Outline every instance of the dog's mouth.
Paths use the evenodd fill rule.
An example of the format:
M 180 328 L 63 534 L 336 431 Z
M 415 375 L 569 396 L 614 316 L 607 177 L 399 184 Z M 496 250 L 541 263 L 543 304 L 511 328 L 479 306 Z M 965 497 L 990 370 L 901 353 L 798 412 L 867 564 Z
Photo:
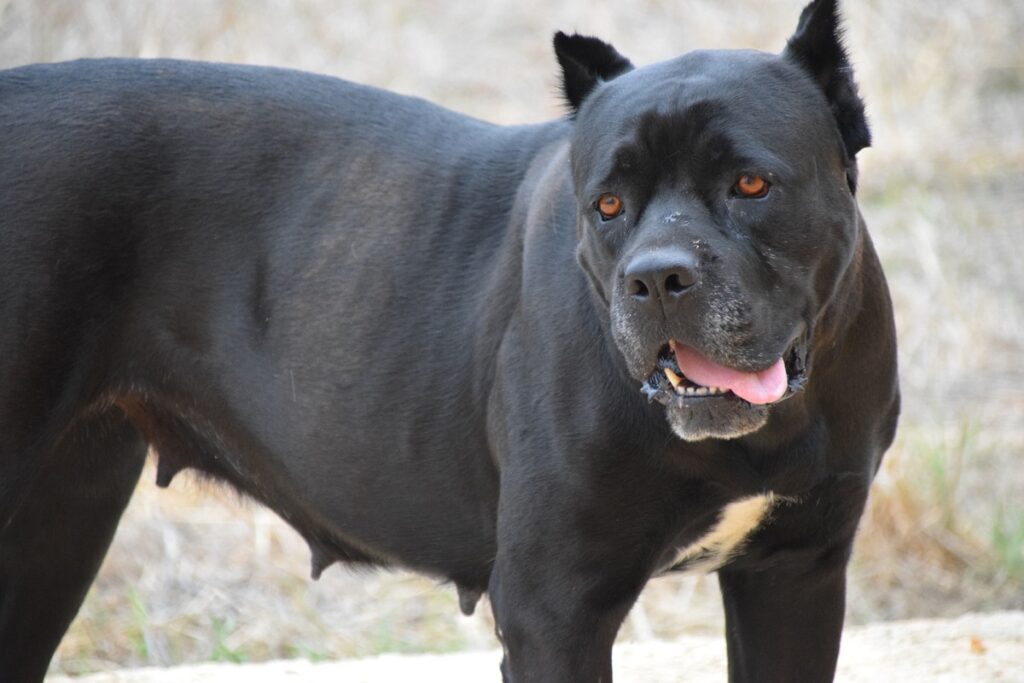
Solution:
M 686 405 L 692 402 L 723 401 L 737 401 L 752 405 L 772 405 L 785 400 L 802 391 L 807 381 L 807 339 L 805 334 L 796 339 L 784 355 L 769 367 L 757 372 L 744 372 L 718 364 L 703 356 L 695 349 L 671 340 L 661 348 L 653 370 L 642 385 L 641 390 L 650 401 L 657 401 L 664 405 Z

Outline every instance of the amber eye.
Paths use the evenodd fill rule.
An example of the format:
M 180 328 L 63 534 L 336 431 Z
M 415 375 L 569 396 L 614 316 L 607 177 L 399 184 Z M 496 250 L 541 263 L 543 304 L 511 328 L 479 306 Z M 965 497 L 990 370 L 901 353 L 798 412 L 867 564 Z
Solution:
M 734 187 L 735 191 L 740 195 L 747 198 L 758 198 L 763 197 L 767 194 L 769 186 L 768 182 L 761 176 L 748 174 L 744 174 L 739 177 Z
M 622 201 L 617 195 L 610 193 L 604 193 L 599 198 L 597 204 L 597 209 L 603 219 L 608 220 L 616 217 L 622 213 L 623 207 Z

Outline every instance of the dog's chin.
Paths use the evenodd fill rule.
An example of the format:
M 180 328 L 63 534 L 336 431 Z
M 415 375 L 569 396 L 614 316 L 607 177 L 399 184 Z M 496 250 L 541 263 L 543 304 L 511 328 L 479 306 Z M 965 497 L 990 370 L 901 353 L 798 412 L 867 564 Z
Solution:
M 708 439 L 735 439 L 760 430 L 767 424 L 772 406 L 801 393 L 807 382 L 809 371 L 807 360 L 807 335 L 803 334 L 793 341 L 780 360 L 785 370 L 785 386 L 777 386 L 775 397 L 754 397 L 747 388 L 739 392 L 752 400 L 746 400 L 732 391 L 728 386 L 702 386 L 688 378 L 677 363 L 675 342 L 671 341 L 658 351 L 651 370 L 648 364 L 644 370 L 637 373 L 643 377 L 641 390 L 648 400 L 665 405 L 666 417 L 674 433 L 683 440 L 693 442 Z M 739 383 L 731 385 L 739 391 Z
M 674 433 L 683 440 L 693 442 L 708 439 L 734 439 L 758 431 L 768 422 L 769 408 L 763 405 L 753 405 L 733 396 L 704 398 L 697 400 L 673 399 L 666 407 L 666 417 Z

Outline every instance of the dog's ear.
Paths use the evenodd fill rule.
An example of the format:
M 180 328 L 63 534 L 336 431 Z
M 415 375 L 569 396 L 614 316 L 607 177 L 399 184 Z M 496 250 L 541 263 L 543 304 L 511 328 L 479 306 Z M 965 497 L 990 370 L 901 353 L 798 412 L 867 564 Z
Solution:
M 864 104 L 858 94 L 851 67 L 843 45 L 836 0 L 814 0 L 802 11 L 795 34 L 789 39 L 784 56 L 794 61 L 810 74 L 824 91 L 836 121 L 850 162 L 861 149 L 870 145 L 871 137 L 864 109 Z
M 570 36 L 562 32 L 557 32 L 554 37 L 554 49 L 563 73 L 563 93 L 574 114 L 585 98 L 599 82 L 610 80 L 632 69 L 632 63 L 620 54 L 610 45 L 596 38 L 574 34 Z

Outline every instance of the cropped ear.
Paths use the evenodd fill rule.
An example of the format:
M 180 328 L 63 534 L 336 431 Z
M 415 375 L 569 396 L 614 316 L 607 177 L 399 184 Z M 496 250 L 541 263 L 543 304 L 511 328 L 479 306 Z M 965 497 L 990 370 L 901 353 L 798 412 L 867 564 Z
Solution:
M 574 34 L 570 36 L 562 32 L 557 32 L 554 37 L 554 49 L 563 73 L 563 93 L 574 114 L 585 98 L 599 82 L 610 80 L 632 69 L 632 63 L 620 54 L 610 45 L 596 38 Z
M 871 137 L 864 109 L 864 104 L 858 94 L 851 67 L 843 45 L 836 0 L 814 0 L 802 11 L 795 34 L 790 38 L 783 54 L 808 72 L 824 91 L 842 138 L 849 161 L 853 161 L 857 152 L 870 145 Z M 855 184 L 856 170 L 854 165 L 852 172 L 851 185 Z

